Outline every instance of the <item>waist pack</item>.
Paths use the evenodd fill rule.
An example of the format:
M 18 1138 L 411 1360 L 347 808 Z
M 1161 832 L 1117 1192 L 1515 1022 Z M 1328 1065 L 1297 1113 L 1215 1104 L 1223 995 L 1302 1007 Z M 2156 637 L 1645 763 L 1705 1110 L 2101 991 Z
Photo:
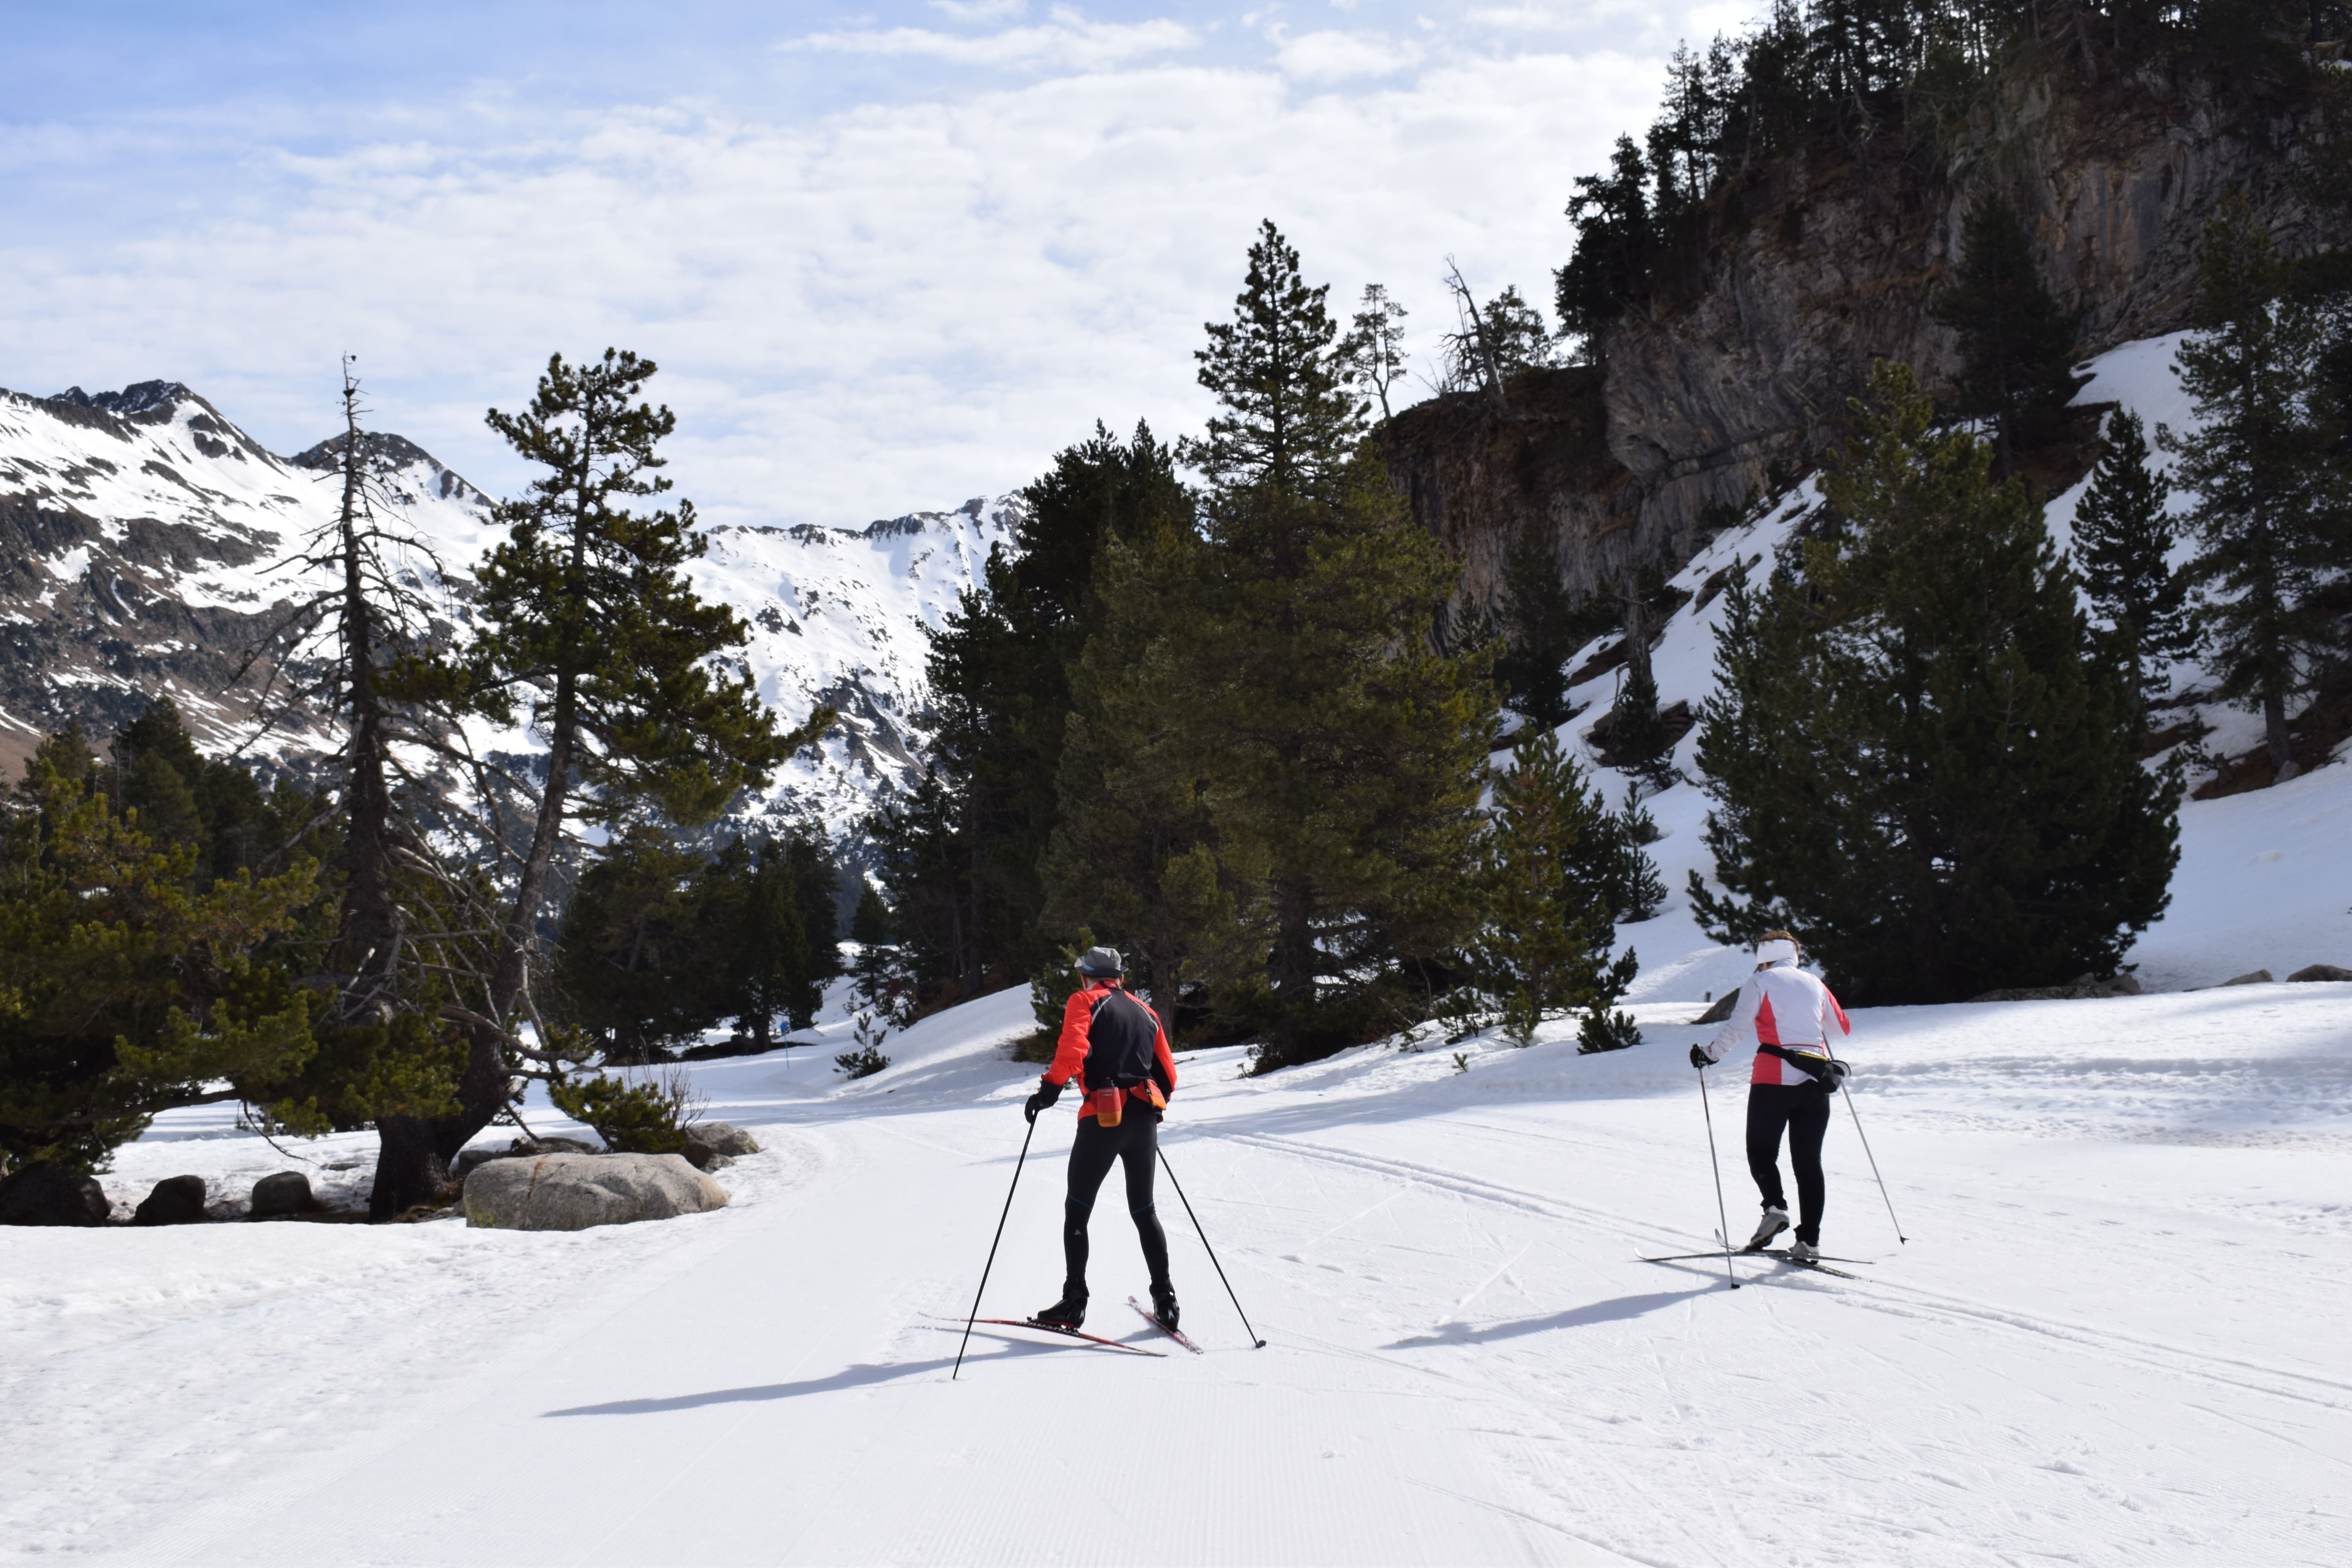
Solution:
M 1109 1128 L 1120 1125 L 1127 1100 L 1131 1096 L 1153 1111 L 1164 1110 L 1167 1101 L 1156 1080 L 1147 1079 L 1140 1084 L 1127 1088 L 1109 1086 L 1089 1092 L 1087 1114 L 1094 1114 L 1101 1127 Z
M 1852 1069 L 1848 1063 L 1823 1053 L 1807 1052 L 1771 1044 L 1759 1044 L 1759 1053 L 1771 1055 L 1805 1071 L 1827 1091 L 1833 1093 L 1840 1089 Z

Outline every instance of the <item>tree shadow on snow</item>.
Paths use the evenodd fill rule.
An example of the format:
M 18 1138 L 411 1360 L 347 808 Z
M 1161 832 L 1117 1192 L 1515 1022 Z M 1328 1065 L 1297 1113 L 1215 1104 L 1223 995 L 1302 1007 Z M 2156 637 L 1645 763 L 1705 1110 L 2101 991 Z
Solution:
M 1444 1324 L 1433 1333 L 1401 1340 L 1381 1348 L 1388 1350 L 1473 1344 L 1633 1318 L 1710 1292 L 1713 1285 L 1692 1290 L 1655 1292 L 1618 1298 L 1539 1317 L 1507 1321 L 1479 1327 L 1463 1323 Z
M 825 1377 L 795 1382 L 726 1389 L 666 1397 L 629 1399 L 544 1412 L 541 1418 L 594 1415 L 632 1415 L 665 1413 L 738 1403 L 772 1402 L 887 1383 L 950 1368 L 956 1363 L 952 1356 L 917 1362 L 888 1363 L 857 1363 Z M 964 1365 L 977 1366 L 994 1361 L 1068 1352 L 1071 1346 L 999 1341 L 993 1352 L 972 1352 L 962 1357 Z

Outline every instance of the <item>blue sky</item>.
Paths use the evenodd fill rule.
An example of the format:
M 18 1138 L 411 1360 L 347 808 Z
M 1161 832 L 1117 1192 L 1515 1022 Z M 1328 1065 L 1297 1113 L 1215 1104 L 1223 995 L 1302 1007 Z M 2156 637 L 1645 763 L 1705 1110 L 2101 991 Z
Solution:
M 1512 281 L 1538 300 L 1565 249 L 1564 199 L 1617 132 L 1646 124 L 1673 42 L 1738 26 L 1748 6 L 1522 4 L 1436 11 L 1385 3 L 1051 6 L 1001 0 L 878 5 L 698 4 L 39 5 L 5 0 L 12 91 L 0 97 L 0 384 L 37 393 L 159 377 L 186 380 L 275 449 L 294 450 L 330 429 L 336 355 L 357 353 L 380 427 L 401 430 L 493 490 L 519 480 L 480 413 L 522 402 L 545 355 L 629 345 L 663 363 L 656 389 L 680 414 L 673 475 L 710 518 L 739 522 L 854 522 L 1018 486 L 1095 421 L 1193 429 L 1207 411 L 1191 374 L 1202 321 L 1226 313 L 1257 218 L 1280 222 L 1340 305 L 1378 279 L 1412 307 L 1412 346 L 1426 352 L 1451 321 L 1436 279 L 1452 255 L 1483 293 Z

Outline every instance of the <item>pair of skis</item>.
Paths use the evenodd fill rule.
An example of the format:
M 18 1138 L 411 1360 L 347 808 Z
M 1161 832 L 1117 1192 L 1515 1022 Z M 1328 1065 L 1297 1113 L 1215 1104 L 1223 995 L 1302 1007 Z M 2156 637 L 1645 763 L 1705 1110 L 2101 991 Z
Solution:
M 1786 1249 L 1744 1248 L 1727 1255 L 1732 1257 L 1757 1257 L 1769 1258 L 1795 1268 L 1803 1268 L 1842 1279 L 1858 1280 L 1859 1277 L 1828 1266 L 1823 1262 L 1807 1262 L 1794 1258 Z M 1691 1254 L 1640 1258 L 1641 1261 L 1657 1263 L 1675 1261 L 1720 1258 L 1727 1256 L 1723 1249 Z M 1852 1263 L 1867 1266 L 1872 1260 L 1852 1259 L 1838 1258 L 1828 1261 Z
M 1129 1353 L 1158 1357 L 1166 1353 L 1160 1351 L 1087 1333 L 1075 1328 L 1043 1322 L 1034 1319 L 971 1319 L 972 1323 L 1031 1330 Z M 1192 1353 L 1198 1355 L 1205 1353 L 1183 1333 L 1163 1322 L 1135 1297 L 1129 1297 L 1129 1302 L 1150 1324 Z

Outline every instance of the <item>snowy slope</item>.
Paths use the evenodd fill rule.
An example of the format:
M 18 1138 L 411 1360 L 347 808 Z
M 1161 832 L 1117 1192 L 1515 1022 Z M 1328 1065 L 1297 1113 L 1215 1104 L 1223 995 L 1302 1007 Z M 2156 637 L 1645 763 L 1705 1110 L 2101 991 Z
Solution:
M 836 999 L 818 1047 L 693 1065 L 714 1116 L 757 1127 L 768 1148 L 722 1173 L 730 1207 L 680 1221 L 559 1236 L 317 1224 L 10 1234 L 0 1279 L 0 1407 L 10 1412 L 11 1465 L 0 1468 L 0 1558 L 150 1563 L 1814 1563 L 2336 1564 L 2352 1558 L 2352 1381 L 2336 1331 L 2352 1263 L 2352 984 L 2200 986 L 2253 967 L 2352 962 L 2341 869 L 2352 861 L 2352 768 L 2328 766 L 2272 790 L 2186 805 L 2174 910 L 2135 952 L 2158 995 L 1855 1013 L 1853 1105 L 1832 1124 L 1825 1243 L 1851 1280 L 1753 1260 L 1647 1263 L 1704 1246 L 1719 1221 L 1689 1020 L 1748 966 L 1695 931 L 1681 896 L 1623 937 L 1643 953 L 1634 1049 L 1580 1058 L 1566 1022 L 1521 1052 L 1483 1037 L 1454 1051 L 1379 1045 L 1259 1079 L 1229 1049 L 1189 1056 L 1163 1146 L 1266 1349 L 1253 1350 L 1181 1203 L 1160 1189 L 1188 1326 L 1208 1353 L 1146 1359 L 982 1328 L 950 1383 L 960 1329 L 1009 1187 L 1011 1211 L 982 1311 L 1017 1317 L 1055 1295 L 1068 1105 L 1041 1117 L 1024 1165 L 1017 1104 L 1034 1077 L 1003 1050 L 1032 1025 L 1024 990 L 982 997 L 886 1040 L 889 1069 L 845 1085 L 827 1058 L 848 1043 Z M 835 598 L 857 581 L 945 584 L 984 543 L 976 520 L 899 535 L 715 535 L 709 570 L 768 596 L 753 665 L 822 684 L 893 631 Z M 166 1114 L 104 1180 L 121 1207 L 167 1174 L 200 1173 L 232 1214 L 260 1174 L 302 1161 L 338 1207 L 363 1205 L 372 1134 L 271 1149 L 217 1106 Z M 1143 1274 L 1116 1191 L 1096 1205 L 1093 1330 L 1167 1349 L 1122 1303 Z M 1706 695 L 1719 601 L 1675 616 L 1654 658 L 1665 702 Z M 1746 1092 L 1738 1069 L 1707 1075 L 1729 1225 L 1744 1232 L 1755 1200 L 1737 1144 Z M 2161 347 L 2138 344 L 2101 360 L 2093 388 L 2178 425 Z M 1689 563 L 1683 586 L 1781 544 L 1812 493 L 1805 488 Z M 1653 799 L 1669 883 L 1698 865 L 1705 798 L 1686 784 Z M 1578 738 L 1612 698 L 1607 679 L 1579 690 Z
M 2209 801 L 2183 800 L 2180 812 L 2180 858 L 2168 913 L 2141 937 L 2126 959 L 2150 990 L 2207 985 L 2263 968 L 2281 977 L 2313 963 L 2352 965 L 2352 771 L 2336 762 L 2274 787 Z M 1643 963 L 1633 998 L 1719 994 L 1747 970 L 1740 953 L 1716 947 L 1695 927 L 1683 889 L 1690 868 L 1711 877 L 1712 863 L 1700 838 L 1708 803 L 1695 783 L 1684 783 L 1645 802 L 1666 836 L 1653 850 L 1672 893 L 1658 918 L 1620 931 Z M 1695 711 L 1715 690 L 1714 642 L 1726 606 L 1719 595 L 1702 607 L 1695 601 L 1708 578 L 1737 562 L 1755 563 L 1759 581 L 1820 495 L 1808 479 L 1753 522 L 1721 534 L 1670 581 L 1693 595 L 1693 603 L 1671 617 L 1652 658 L 1662 708 L 1687 700 Z M 2171 367 L 2181 333 L 2123 346 L 2089 363 L 2092 378 L 2076 401 L 2119 404 L 2143 416 L 2152 446 L 2158 425 L 2193 428 L 2193 413 Z M 2215 703 L 2193 702 L 2168 710 L 2174 719 L 2199 718 L 2215 731 L 2205 742 L 2217 755 L 2243 752 L 2260 741 L 2258 718 Z M 1559 731 L 1591 761 L 1594 751 L 1582 739 L 1613 701 L 1619 673 L 1612 670 L 1573 689 L 1570 700 L 1590 706 Z M 2061 548 L 2071 544 L 2073 514 L 2088 478 L 2052 501 L 2045 515 Z M 2172 668 L 2176 693 L 2211 688 L 2210 677 L 2192 664 Z M 1696 780 L 1696 729 L 1675 753 L 1684 774 Z M 1578 653 L 1572 669 L 1615 639 L 1604 637 Z M 1601 773 L 1611 791 L 1622 791 L 1622 777 Z M 2210 770 L 2189 775 L 2190 789 L 2212 776 Z M 2178 548 L 2176 565 L 2193 551 L 2186 540 Z M 2175 494 L 2172 508 L 2184 511 L 2188 498 Z
M 276 565 L 331 515 L 339 495 L 323 447 L 289 459 L 266 451 L 199 395 L 176 384 L 152 381 L 115 393 L 37 398 L 0 391 L 0 761 L 8 775 L 39 735 L 75 717 L 101 738 L 163 689 L 175 695 L 202 742 L 218 747 L 246 740 L 248 704 L 228 683 L 272 606 L 295 595 L 297 583 Z M 839 834 L 877 794 L 903 784 L 926 738 L 922 624 L 937 624 L 975 580 L 991 545 L 1009 536 L 1021 502 L 1013 495 L 851 528 L 718 529 L 692 574 L 699 592 L 733 606 L 754 629 L 746 657 L 766 699 L 794 721 L 820 700 L 836 705 L 844 720 L 815 757 L 799 758 L 780 774 L 766 811 L 812 810 Z M 487 498 L 411 442 L 380 435 L 398 465 L 394 488 L 404 520 L 449 568 L 447 615 L 461 625 L 469 571 L 492 540 Z M 288 739 L 295 754 L 326 742 L 315 733 Z
M 1234 1051 L 1192 1055 L 1164 1131 L 1166 1152 L 1266 1349 L 1252 1350 L 1181 1205 L 1160 1187 L 1187 1324 L 1208 1353 L 1146 1360 L 982 1328 L 952 1383 L 959 1332 L 1014 1169 L 1031 1075 L 998 1047 L 1029 1024 L 1021 991 L 969 1003 L 887 1042 L 894 1068 L 845 1087 L 813 1050 L 698 1065 L 716 1115 L 758 1126 L 768 1149 L 722 1173 L 731 1206 L 693 1219 L 564 1236 L 298 1224 L 11 1235 L 0 1289 L 0 1395 L 10 1414 L 12 1463 L 0 1472 L 0 1559 L 189 1563 L 1835 1563 L 2324 1564 L 2352 1557 L 2352 1377 L 2333 1329 L 2352 1273 L 2352 984 L 2278 985 L 2103 1001 L 1884 1010 L 1855 1015 L 1856 1103 L 1910 1242 L 1898 1246 L 1845 1111 L 1830 1135 L 1828 1250 L 1859 1259 L 1843 1280 L 1742 1259 L 1737 1293 L 1714 1264 L 1637 1261 L 1702 1246 L 1717 1221 L 1696 1084 L 1682 1057 L 1696 1000 L 1643 1006 L 1643 1046 L 1580 1058 L 1564 1025 L 1529 1049 L 1365 1050 L 1264 1079 L 1239 1079 Z M 1040 1117 L 982 1311 L 1019 1316 L 1055 1293 L 1067 1105 Z M 108 1183 L 123 1197 L 171 1172 L 284 1165 L 210 1110 L 173 1113 Z M 1096 1210 L 1091 1330 L 1166 1349 L 1122 1301 L 1145 1281 L 1122 1204 L 1108 1190 Z M 1722 1149 L 1732 1225 L 1744 1228 L 1755 1201 L 1729 1143 Z M 1738 1126 L 1744 1085 L 1713 1074 L 1717 1132 Z

